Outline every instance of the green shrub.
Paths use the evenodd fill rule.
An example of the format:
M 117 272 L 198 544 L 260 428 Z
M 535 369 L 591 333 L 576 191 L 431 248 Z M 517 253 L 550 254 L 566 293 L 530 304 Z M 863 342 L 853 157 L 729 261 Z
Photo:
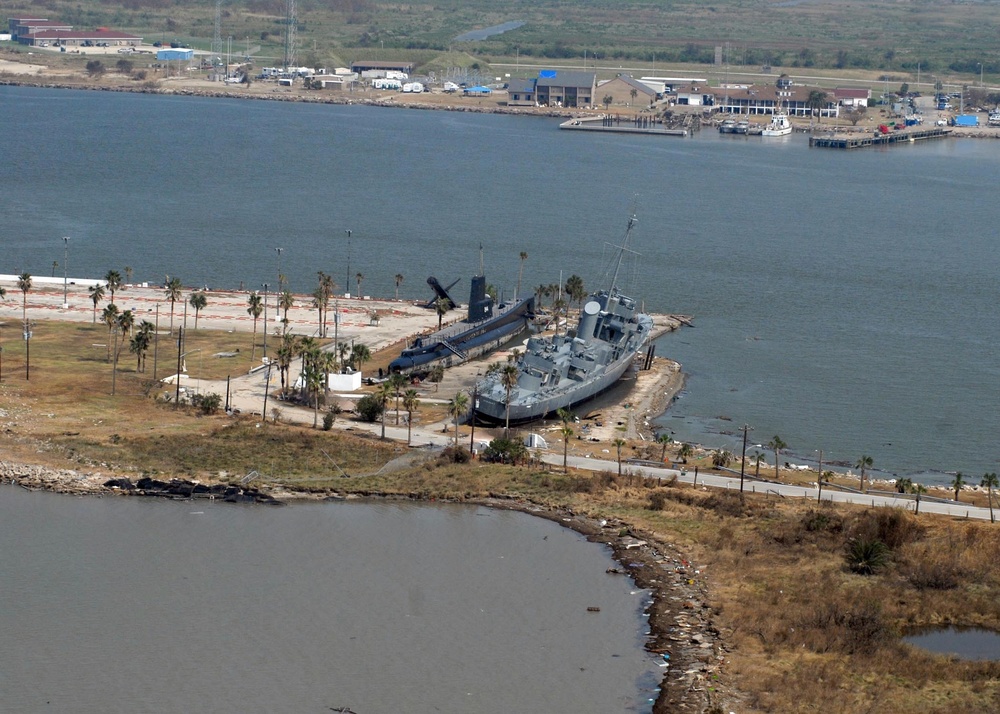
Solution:
M 885 567 L 888 563 L 890 551 L 886 544 L 879 540 L 866 538 L 855 538 L 848 541 L 846 557 L 849 568 L 855 573 L 863 575 L 872 575 Z
M 362 421 L 369 422 L 373 422 L 377 421 L 384 411 L 384 405 L 373 395 L 366 395 L 357 401 L 356 410 Z

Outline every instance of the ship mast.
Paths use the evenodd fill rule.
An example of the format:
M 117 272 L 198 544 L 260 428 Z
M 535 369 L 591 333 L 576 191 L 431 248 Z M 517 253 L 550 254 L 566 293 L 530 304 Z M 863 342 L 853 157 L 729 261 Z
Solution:
M 619 249 L 616 263 L 610 286 L 609 293 L 613 293 L 616 288 L 617 280 L 625 253 L 627 249 L 628 241 L 631 231 L 637 221 L 634 212 L 628 219 L 627 227 L 620 246 L 617 246 Z

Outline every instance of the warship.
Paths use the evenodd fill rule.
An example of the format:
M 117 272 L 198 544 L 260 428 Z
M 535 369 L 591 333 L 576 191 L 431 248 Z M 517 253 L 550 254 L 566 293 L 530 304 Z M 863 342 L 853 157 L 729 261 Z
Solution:
M 631 253 L 628 244 L 636 220 L 634 215 L 629 218 L 625 234 L 613 260 L 613 271 L 609 287 L 591 295 L 582 308 L 578 324 L 574 333 L 547 337 L 535 336 L 528 339 L 525 351 L 516 358 L 516 383 L 504 379 L 503 370 L 493 370 L 475 386 L 473 407 L 475 418 L 488 423 L 513 424 L 539 419 L 562 408 L 569 409 L 596 396 L 614 385 L 630 366 L 634 358 L 648 340 L 653 330 L 653 318 L 640 312 L 636 300 L 622 293 L 617 284 L 625 253 Z
M 417 337 L 389 366 L 390 373 L 400 372 L 427 371 L 439 364 L 445 367 L 482 355 L 498 347 L 524 330 L 534 315 L 534 296 L 502 303 L 498 306 L 486 290 L 486 277 L 481 273 L 472 278 L 467 318 L 428 335 Z M 455 303 L 434 277 L 430 277 L 427 282 L 434 290 L 439 299 L 444 299 L 454 308 Z

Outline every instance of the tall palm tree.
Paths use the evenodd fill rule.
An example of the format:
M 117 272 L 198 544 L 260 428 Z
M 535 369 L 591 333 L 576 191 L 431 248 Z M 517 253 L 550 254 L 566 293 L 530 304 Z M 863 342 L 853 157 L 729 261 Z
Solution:
M 88 288 L 88 291 L 93 304 L 93 323 L 96 324 L 96 310 L 99 302 L 104 298 L 105 292 L 105 287 L 101 284 L 98 283 Z
M 661 457 L 661 463 L 666 461 L 666 451 L 667 447 L 673 440 L 671 435 L 666 432 L 662 432 L 657 435 L 656 440 L 662 446 Z
M 355 368 L 360 371 L 363 363 L 371 359 L 371 351 L 367 346 L 361 343 L 357 343 L 351 347 L 350 361 Z
M 125 274 L 125 280 L 126 284 L 130 284 L 132 280 L 133 268 L 130 266 L 125 266 L 124 270 Z
M 961 489 L 966 483 L 963 475 L 961 472 L 957 472 L 950 484 L 950 487 L 954 489 L 955 499 L 957 501 L 959 501 L 959 494 Z
M 255 349 L 256 345 L 255 341 L 257 328 L 257 323 L 262 313 L 262 300 L 260 295 L 255 291 L 248 296 L 248 302 L 247 313 L 252 317 L 253 321 L 252 350 L 251 361 L 255 361 Z
M 860 489 L 864 494 L 865 490 L 865 480 L 866 470 L 873 466 L 873 457 L 866 455 L 862 455 L 858 460 L 855 465 L 856 468 L 860 469 Z
M 407 420 L 408 432 L 407 445 L 411 446 L 412 422 L 412 418 L 413 412 L 417 410 L 419 406 L 418 392 L 411 388 L 404 393 L 402 403 L 404 408 L 408 413 L 408 422 Z
M 290 366 L 294 358 L 298 353 L 298 341 L 295 335 L 291 333 L 284 333 L 281 338 L 281 342 L 278 348 L 276 355 L 279 371 L 281 389 L 283 393 L 286 391 L 288 380 Z
M 776 435 L 767 443 L 768 448 L 774 452 L 775 458 L 775 481 L 779 480 L 779 462 L 780 453 L 787 448 L 787 444 L 782 440 L 780 436 Z
M 346 342 L 341 342 L 337 347 L 340 363 L 342 369 L 349 364 L 348 358 L 351 348 Z
M 132 339 L 130 346 L 130 351 L 137 355 L 137 371 L 145 372 L 145 368 L 146 354 L 153 339 L 155 326 L 147 320 L 140 321 L 139 328 Z
M 537 304 L 536 307 L 540 309 L 542 306 L 542 298 L 548 294 L 548 286 L 543 284 L 539 284 L 534 290 L 535 295 Z
M 404 277 L 402 273 L 398 273 L 394 276 L 395 290 L 395 300 L 399 300 L 398 294 L 399 292 L 399 286 L 403 283 Z
M 288 290 L 284 290 L 279 297 L 278 307 L 283 311 L 283 315 L 282 322 L 285 330 L 287 330 L 289 325 L 287 314 L 289 310 L 294 306 L 294 295 Z
M 126 309 L 119 314 L 117 321 L 118 326 L 124 336 L 130 336 L 135 324 L 135 315 L 131 309 Z
M 196 316 L 195 319 L 195 328 L 197 331 L 200 311 L 206 307 L 208 303 L 207 295 L 202 291 L 194 291 L 189 298 L 189 304 L 194 308 Z
M 109 303 L 102 312 L 102 321 L 107 325 L 109 334 L 107 346 L 107 361 L 111 362 L 111 352 L 113 336 L 113 331 L 117 326 L 117 320 L 119 313 L 117 306 L 113 303 Z
M 381 423 L 381 439 L 385 439 L 386 408 L 389 401 L 393 394 L 393 388 L 389 381 L 383 381 L 378 386 L 375 392 L 375 397 L 382 408 L 380 421 Z
M 566 279 L 565 291 L 571 300 L 577 302 L 579 306 L 586 294 L 583 281 L 581 277 L 575 274 Z
M 401 393 L 403 388 L 407 383 L 407 377 L 400 372 L 396 372 L 390 375 L 387 381 L 391 385 L 395 399 L 395 413 L 396 411 L 395 425 L 399 426 L 399 410 Z
M 175 307 L 175 303 L 182 298 L 182 284 L 179 278 L 175 277 L 169 279 L 169 275 L 165 285 L 165 296 L 170 303 L 170 333 L 173 334 L 173 323 Z
M 439 321 L 438 326 L 438 330 L 440 330 L 442 326 L 443 317 L 451 307 L 450 301 L 442 297 L 440 297 L 435 300 L 434 305 Z
M 355 275 L 358 291 L 357 295 L 359 299 L 362 295 L 361 288 L 362 281 L 364 277 L 362 273 L 359 272 Z
M 521 287 L 524 263 L 528 257 L 528 253 L 525 251 L 520 251 L 519 256 L 520 260 L 517 286 L 517 290 L 515 294 L 515 300 L 519 299 Z
M 752 457 L 755 463 L 755 476 L 758 480 L 760 477 L 760 470 L 761 464 L 765 461 L 765 457 L 764 453 L 760 451 L 756 451 Z
M 570 424 L 566 423 L 559 429 L 564 441 L 564 473 L 568 473 L 568 445 L 569 441 L 574 434 L 575 433 L 573 428 Z
M 513 391 L 516 386 L 517 388 L 519 372 L 516 365 L 511 363 L 508 363 L 500 369 L 500 382 L 505 391 L 505 438 L 509 440 L 510 403 Z
M 684 464 L 686 464 L 689 457 L 693 455 L 694 450 L 691 444 L 682 442 L 678 450 L 678 459 Z
M 995 523 L 992 493 L 993 489 L 1000 488 L 1000 479 L 995 472 L 991 473 L 985 473 L 979 486 L 988 488 L 988 502 L 990 513 L 991 523 Z
M 320 334 L 323 338 L 327 336 L 327 328 L 326 326 L 329 302 L 335 291 L 335 285 L 332 276 L 319 271 L 318 276 L 319 282 L 317 292 L 314 293 L 320 313 Z
M 455 428 L 455 448 L 458 449 L 459 425 L 459 418 L 468 412 L 468 395 L 460 391 L 448 402 L 448 413 L 453 417 Z
M 119 272 L 115 270 L 109 270 L 106 275 L 105 278 L 110 295 L 110 302 L 114 303 L 114 297 L 115 293 L 123 284 L 122 278 Z
M 619 437 L 613 440 L 613 444 L 616 448 L 617 455 L 618 471 L 618 476 L 621 477 L 622 473 L 622 450 L 623 446 L 627 443 L 624 439 Z
M 32 289 L 32 276 L 26 272 L 17 277 L 17 287 L 22 293 L 22 321 L 26 324 L 26 299 L 27 293 Z

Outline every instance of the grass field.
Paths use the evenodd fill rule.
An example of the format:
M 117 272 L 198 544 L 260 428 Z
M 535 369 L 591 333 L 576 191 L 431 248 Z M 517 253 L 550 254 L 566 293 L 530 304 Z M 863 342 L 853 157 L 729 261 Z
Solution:
M 875 1 L 866 2 L 790 0 L 776 2 L 724 0 L 708 4 L 691 0 L 670 3 L 630 0 L 586 0 L 571 3 L 548 0 L 539 3 L 448 0 L 432 5 L 343 0 L 304 2 L 297 2 L 297 57 L 301 65 L 345 64 L 358 59 L 405 59 L 425 64 L 449 50 L 473 56 L 483 63 L 502 57 L 572 59 L 595 58 L 597 62 L 712 63 L 716 47 L 724 47 L 724 62 L 737 67 L 818 67 L 903 72 L 964 73 L 970 80 L 982 70 L 985 77 L 1000 74 L 1000 54 L 995 41 L 995 29 L 1000 22 L 1000 2 L 946 3 Z M 106 26 L 142 33 L 148 41 L 181 42 L 208 49 L 214 34 L 214 4 L 152 0 L 101 0 L 84 5 L 63 0 L 50 0 L 44 14 L 79 27 Z M 281 0 L 232 1 L 222 2 L 221 35 L 227 47 L 230 36 L 235 57 L 248 49 L 261 65 L 283 58 L 285 3 Z M 514 20 L 526 23 L 518 29 L 477 42 L 455 43 L 453 38 L 465 32 Z M 22 2 L 7 7 L 7 16 L 39 14 L 34 4 Z

